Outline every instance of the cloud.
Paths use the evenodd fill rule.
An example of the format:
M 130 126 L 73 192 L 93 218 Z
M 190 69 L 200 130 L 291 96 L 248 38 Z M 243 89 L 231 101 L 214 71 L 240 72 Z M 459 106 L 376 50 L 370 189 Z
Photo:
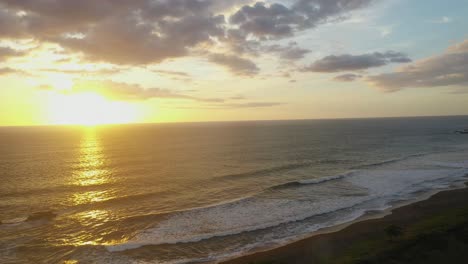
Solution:
M 19 38 L 24 36 L 25 30 L 26 28 L 24 24 L 16 14 L 15 16 L 15 12 L 11 12 L 11 11 L 5 8 L 4 9 L 1 3 L 0 4 L 0 37 L 3 38 Z
M 61 92 L 74 93 L 86 93 L 88 92 L 97 93 L 106 97 L 112 100 L 123 101 L 141 101 L 160 98 L 161 99 L 182 99 L 203 102 L 210 102 L 221 103 L 225 101 L 224 99 L 216 98 L 203 98 L 177 93 L 167 89 L 153 88 L 145 88 L 137 84 L 132 84 L 110 81 L 101 81 L 90 80 L 86 81 L 77 81 L 70 90 Z M 52 87 L 47 85 L 43 85 L 38 87 L 39 90 L 56 90 Z
M 54 68 L 43 68 L 38 70 L 48 72 L 64 73 L 69 74 L 82 74 L 103 75 L 108 75 L 115 74 L 119 73 L 123 71 L 123 69 L 114 68 L 108 69 L 74 69 Z
M 411 59 L 404 54 L 399 52 L 389 51 L 383 53 L 377 52 L 359 55 L 351 55 L 347 54 L 341 55 L 331 55 L 323 58 L 315 62 L 309 66 L 304 68 L 303 71 L 320 72 L 333 72 L 363 70 L 375 67 L 380 67 L 392 63 L 404 63 L 411 62 Z
M 251 102 L 247 103 L 235 103 L 225 104 L 225 106 L 232 108 L 255 108 L 272 107 L 281 105 L 284 103 L 274 102 Z
M 153 99 L 176 99 L 191 100 L 206 103 L 208 103 L 197 108 L 211 108 L 215 109 L 224 108 L 255 108 L 272 107 L 281 105 L 284 103 L 274 102 L 256 102 L 234 103 L 228 103 L 227 100 L 219 98 L 205 98 L 192 96 L 171 91 L 167 89 L 153 88 L 144 88 L 137 84 L 132 84 L 109 81 L 92 81 L 82 81 L 76 82 L 70 90 L 56 90 L 53 86 L 47 85 L 41 85 L 35 88 L 44 91 L 48 91 L 59 92 L 69 94 L 89 93 L 90 92 L 102 95 L 112 100 L 121 101 L 143 101 Z M 237 101 L 242 100 L 246 100 L 246 98 L 242 96 L 234 96 L 228 99 L 230 100 Z
M 449 53 L 468 53 L 468 40 L 464 40 L 463 42 L 455 44 L 449 47 L 448 50 Z
M 235 96 L 233 96 L 228 99 L 232 100 L 243 100 L 247 99 L 243 96 L 239 95 Z
M 263 49 L 267 52 L 277 53 L 281 59 L 288 60 L 298 60 L 304 58 L 306 54 L 310 53 L 311 51 L 307 49 L 300 48 L 297 44 L 296 42 L 290 42 L 287 46 L 275 45 L 268 46 Z
M 294 20 L 299 18 L 294 11 L 281 4 L 273 4 L 268 6 L 264 3 L 258 2 L 251 6 L 247 5 L 231 16 L 230 21 L 233 24 L 238 25 L 241 30 L 258 37 L 282 37 L 291 36 L 294 30 L 293 27 Z
M 160 75 L 163 75 L 173 80 L 185 82 L 192 82 L 193 80 L 192 76 L 189 74 L 185 72 L 178 71 L 164 70 L 152 69 L 151 71 Z
M 238 54 L 242 54 L 257 57 L 266 54 L 270 54 L 277 55 L 280 59 L 284 60 L 288 60 L 292 61 L 297 60 L 304 58 L 307 54 L 311 52 L 310 50 L 299 47 L 297 43 L 293 41 L 289 42 L 287 45 L 273 44 L 263 44 L 261 41 L 249 38 L 247 34 L 238 29 L 229 29 L 226 34 L 226 36 L 223 40 L 232 52 Z
M 187 106 L 176 107 L 176 108 L 181 109 L 226 109 L 247 108 L 264 108 L 273 107 L 277 106 L 284 105 L 284 103 L 276 102 L 249 102 L 245 103 L 233 103 L 217 104 L 198 106 L 191 106 L 187 107 Z
M 351 82 L 356 80 L 357 79 L 362 77 L 361 75 L 353 74 L 342 74 L 344 75 L 340 75 L 333 78 L 333 80 L 341 82 Z
M 0 61 L 2 61 L 10 58 L 13 57 L 23 56 L 25 53 L 24 51 L 20 51 L 7 47 L 0 47 Z
M 246 5 L 230 17 L 229 21 L 246 34 L 249 34 L 261 39 L 279 38 L 292 36 L 295 32 L 315 27 L 320 24 L 325 23 L 333 19 L 338 19 L 351 11 L 368 6 L 373 0 L 297 0 L 289 7 L 281 4 L 275 3 L 268 5 L 262 2 L 258 2 L 252 5 Z
M 432 87 L 455 86 L 468 86 L 468 39 L 448 48 L 444 53 L 414 62 L 414 63 L 398 69 L 394 72 L 381 74 L 367 77 L 367 81 L 373 85 L 385 91 L 395 91 L 412 87 Z
M 0 39 L 8 38 L 19 39 L 33 39 L 37 41 L 57 44 L 69 52 L 81 54 L 83 59 L 94 62 L 104 62 L 125 65 L 136 65 L 160 63 L 168 59 L 183 57 L 195 54 L 207 54 L 207 50 L 215 46 L 228 49 L 235 53 L 242 49 L 248 52 L 265 52 L 260 48 L 264 39 L 279 38 L 293 35 L 299 31 L 315 27 L 320 24 L 345 16 L 348 12 L 368 6 L 374 0 L 292 0 L 288 6 L 278 3 L 270 4 L 248 0 L 84 0 L 77 1 L 52 0 L 0 0 Z M 300 59 L 309 51 L 296 47 L 289 47 L 275 53 L 284 59 Z
M 5 68 L 0 68 L 0 76 L 2 75 L 6 75 L 18 73 L 22 73 L 22 71 L 15 69 L 7 67 L 3 67 Z
M 235 74 L 240 75 L 254 75 L 258 73 L 259 69 L 254 62 L 250 61 L 250 60 L 232 55 L 218 54 L 212 54 L 208 57 L 209 61 L 223 66 L 227 68 Z
M 89 30 L 84 38 L 69 38 L 63 37 L 56 40 L 64 47 L 83 53 L 88 60 L 109 62 L 117 64 L 142 64 L 157 63 L 169 58 L 179 57 L 187 55 L 190 47 L 194 47 L 203 43 L 209 43 L 212 37 L 221 36 L 223 33 L 221 26 L 224 22 L 224 16 L 208 17 L 202 17 L 192 16 L 182 17 L 178 20 L 169 22 L 160 21 L 159 25 L 160 33 L 155 35 L 153 25 L 139 23 L 138 18 L 130 16 L 126 18 L 114 19 L 104 22 L 96 26 Z
M 457 87 L 457 88 L 450 91 L 448 92 L 451 94 L 468 94 L 468 87 Z
M 153 72 L 162 74 L 167 75 L 177 76 L 182 77 L 190 77 L 190 75 L 188 73 L 184 72 L 177 71 L 161 70 L 152 70 Z
M 50 0 L 46 1 L 26 0 L 3 0 L 0 5 L 3 10 L 8 10 L 0 13 L 0 22 L 5 19 L 6 23 L 0 23 L 0 38 L 11 34 L 3 27 L 11 24 L 20 25 L 18 36 L 25 36 L 34 38 L 38 40 L 56 43 L 70 51 L 82 53 L 85 58 L 92 61 L 101 61 L 119 64 L 140 64 L 157 63 L 169 58 L 173 58 L 187 55 L 190 49 L 202 44 L 210 43 L 213 38 L 223 36 L 225 20 L 223 15 L 216 15 L 211 12 L 212 8 L 220 9 L 231 6 L 226 2 L 215 4 L 214 0 L 209 1 L 195 0 L 136 0 L 132 1 L 120 0 L 99 0 L 68 1 Z M 22 16 L 12 15 L 22 11 Z

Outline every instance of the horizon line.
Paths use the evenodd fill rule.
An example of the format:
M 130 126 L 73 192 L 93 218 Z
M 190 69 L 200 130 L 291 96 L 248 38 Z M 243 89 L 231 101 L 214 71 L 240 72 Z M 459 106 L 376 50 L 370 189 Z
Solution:
M 119 126 L 146 125 L 154 125 L 177 124 L 192 124 L 215 123 L 231 123 L 254 122 L 273 122 L 296 121 L 309 121 L 332 120 L 355 120 L 378 119 L 387 119 L 410 118 L 420 118 L 443 117 L 468 117 L 468 114 L 462 114 L 458 115 L 430 115 L 408 116 L 386 116 L 364 117 L 348 117 L 326 118 L 308 118 L 286 119 L 264 119 L 242 120 L 229 120 L 223 121 L 219 120 L 205 121 L 178 121 L 172 122 L 168 121 L 162 122 L 148 122 L 126 123 L 102 124 L 93 125 L 73 124 L 47 124 L 25 125 L 0 125 L 0 128 L 43 127 L 100 127 Z

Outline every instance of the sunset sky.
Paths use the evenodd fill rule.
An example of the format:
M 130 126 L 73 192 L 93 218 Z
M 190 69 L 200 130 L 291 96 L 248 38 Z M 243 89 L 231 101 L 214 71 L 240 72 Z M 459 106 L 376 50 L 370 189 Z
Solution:
M 339 118 L 399 116 L 468 115 L 468 2 L 464 0 L 437 1 L 433 0 L 282 0 L 260 2 L 241 0 L 0 0 L 0 125 L 94 124 L 249 120 Z

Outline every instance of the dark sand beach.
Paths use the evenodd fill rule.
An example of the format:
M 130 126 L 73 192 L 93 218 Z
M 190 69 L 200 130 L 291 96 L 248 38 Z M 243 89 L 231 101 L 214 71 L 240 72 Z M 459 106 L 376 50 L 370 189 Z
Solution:
M 347 263 L 468 263 L 468 188 L 439 192 L 428 199 L 394 209 L 391 213 L 381 218 L 364 220 L 352 224 L 338 231 L 320 234 L 271 250 L 242 257 L 225 262 L 225 264 L 238 264 L 251 263 L 260 264 Z M 401 234 L 390 236 L 388 226 L 402 230 Z

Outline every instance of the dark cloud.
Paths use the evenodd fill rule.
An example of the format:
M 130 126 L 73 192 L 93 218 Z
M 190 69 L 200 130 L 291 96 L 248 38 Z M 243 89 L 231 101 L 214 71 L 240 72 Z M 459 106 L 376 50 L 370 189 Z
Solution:
M 340 75 L 333 78 L 333 80 L 343 82 L 351 82 L 356 80 L 357 79 L 362 77 L 361 75 L 353 74 L 342 74 L 344 75 Z
M 279 38 L 291 36 L 297 31 L 315 27 L 332 19 L 337 19 L 345 15 L 349 12 L 369 5 L 373 0 L 298 0 L 293 3 L 291 7 L 276 3 L 268 5 L 262 2 L 258 2 L 252 5 L 246 5 L 230 17 L 230 22 L 235 25 L 246 34 L 250 34 L 259 38 Z
M 26 53 L 24 51 L 20 51 L 7 47 L 0 47 L 0 61 L 2 61 L 8 59 L 12 57 L 22 56 Z
M 348 71 L 363 70 L 375 67 L 380 67 L 392 63 L 404 63 L 411 62 L 411 59 L 404 54 L 399 52 L 389 51 L 384 53 L 376 52 L 367 54 L 359 55 L 351 55 L 347 54 L 341 55 L 333 55 L 325 57 L 315 62 L 309 66 L 303 69 L 304 71 L 321 72 L 333 72 Z
M 1 1 L 0 3 L 0 38 L 17 38 L 24 37 L 26 27 L 23 21 L 15 14 L 17 12 L 13 12 L 5 8 L 3 8 Z
M 166 75 L 170 75 L 182 77 L 190 77 L 190 75 L 188 73 L 184 72 L 177 71 L 161 70 L 152 70 L 153 72 L 162 74 Z
M 271 45 L 264 45 L 261 41 L 252 39 L 248 39 L 248 35 L 238 29 L 229 29 L 224 39 L 224 43 L 236 54 L 245 54 L 254 57 L 269 53 L 276 55 L 284 60 L 298 60 L 304 58 L 306 54 L 310 53 L 310 50 L 299 47 L 296 42 L 291 42 L 286 45 L 273 44 Z
M 239 26 L 240 29 L 245 32 L 261 38 L 268 37 L 282 37 L 291 36 L 294 30 L 292 25 L 296 19 L 294 11 L 283 5 L 279 4 L 273 4 L 268 6 L 264 3 L 258 2 L 251 6 L 244 6 L 229 19 L 231 23 Z
M 85 60 L 129 65 L 158 63 L 167 59 L 188 56 L 198 49 L 207 49 L 215 43 L 229 46 L 234 53 L 241 51 L 251 54 L 263 52 L 261 39 L 290 36 L 300 30 L 314 27 L 319 24 L 344 15 L 350 11 L 367 6 L 373 0 L 294 0 L 291 5 L 256 3 L 250 0 L 83 0 L 77 1 L 55 0 L 0 0 L 0 38 L 25 38 L 58 44 L 68 52 L 81 53 Z M 296 47 L 276 48 L 276 52 L 283 59 L 300 59 L 309 51 Z M 224 16 L 228 9 L 234 14 L 227 20 Z
M 98 1 L 90 0 L 71 1 L 55 0 L 1 0 L 0 4 L 4 6 L 1 8 L 11 15 L 7 18 L 14 21 L 15 26 L 16 36 L 27 37 L 33 37 L 37 39 L 45 40 L 50 37 L 55 37 L 61 34 L 87 31 L 86 29 L 102 21 L 111 17 L 118 17 L 143 4 L 143 0 L 128 1 L 124 0 L 102 0 Z M 18 11 L 24 12 L 21 16 L 16 15 Z
M 192 82 L 193 80 L 192 76 L 189 74 L 184 72 L 176 71 L 164 70 L 160 70 L 154 69 L 152 71 L 160 75 L 163 75 L 173 80 L 185 82 Z
M 235 8 L 237 8 L 243 5 L 249 4 L 253 2 L 255 0 L 210 0 L 211 5 L 210 6 L 210 10 L 214 13 L 221 12 Z
M 255 56 L 259 56 L 263 47 L 261 41 L 250 39 L 246 39 L 249 37 L 245 33 L 238 29 L 227 29 L 225 38 L 221 40 L 226 44 L 233 53 L 240 54 L 247 54 Z
M 175 21 L 168 22 L 160 21 L 159 25 L 160 33 L 155 35 L 153 25 L 139 23 L 137 17 L 130 17 L 117 19 L 113 19 L 103 22 L 89 30 L 84 38 L 69 38 L 63 37 L 56 40 L 64 47 L 83 53 L 88 60 L 104 61 L 119 64 L 145 64 L 159 62 L 169 58 L 184 56 L 188 54 L 189 48 L 204 43 L 210 43 L 211 37 L 220 36 L 224 33 L 221 27 L 224 22 L 223 16 L 209 17 L 202 17 L 188 16 Z
M 466 87 L 468 84 L 468 40 L 465 40 L 464 42 L 451 46 L 443 54 L 420 60 L 401 68 L 394 72 L 371 76 L 366 79 L 373 85 L 386 91 L 394 91 L 411 87 L 432 87 L 453 86 Z
M 184 56 L 188 54 L 190 49 L 198 45 L 212 42 L 213 38 L 224 36 L 224 26 L 225 20 L 223 15 L 216 15 L 211 12 L 212 8 L 220 9 L 231 6 L 226 2 L 215 4 L 214 0 L 209 1 L 197 0 L 135 0 L 131 1 L 123 0 L 107 0 L 97 1 L 93 0 L 73 1 L 49 0 L 45 1 L 27 0 L 1 0 L 0 7 L 4 10 L 0 14 L 0 38 L 12 35 L 8 32 L 1 33 L 10 25 L 23 25 L 16 29 L 20 35 L 44 41 L 54 42 L 71 51 L 82 53 L 86 59 L 94 61 L 102 61 L 120 64 L 140 64 L 157 63 L 169 58 Z M 21 16 L 16 15 L 19 11 L 23 12 Z
M 280 58 L 286 60 L 298 60 L 304 58 L 306 54 L 310 53 L 310 50 L 302 48 L 299 47 L 296 42 L 292 42 L 285 46 L 277 45 L 273 45 L 265 47 L 265 51 L 268 52 L 278 53 Z
M 211 54 L 208 59 L 212 62 L 223 66 L 227 68 L 235 74 L 240 75 L 254 75 L 258 73 L 259 69 L 254 62 L 250 61 L 250 60 L 232 55 L 218 54 Z

